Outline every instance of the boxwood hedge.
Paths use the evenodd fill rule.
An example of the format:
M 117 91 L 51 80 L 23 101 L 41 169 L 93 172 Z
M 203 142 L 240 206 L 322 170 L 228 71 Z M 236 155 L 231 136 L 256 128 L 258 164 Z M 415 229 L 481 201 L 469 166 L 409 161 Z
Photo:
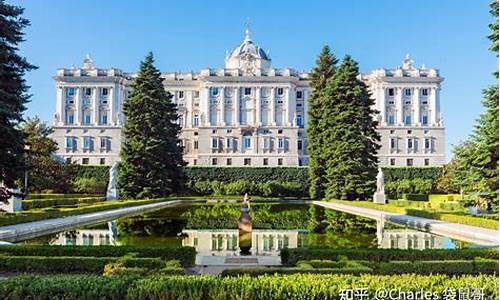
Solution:
M 472 260 L 477 257 L 482 258 L 498 260 L 498 248 L 468 249 L 459 249 L 455 250 L 449 249 L 413 250 L 389 249 L 309 249 L 297 248 L 295 249 L 285 249 L 281 250 L 281 259 L 283 264 L 289 266 L 294 266 L 299 260 L 336 260 L 340 256 L 345 256 L 351 260 L 384 261 L 407 261 L 440 260 Z
M 61 256 L 65 257 L 69 256 L 90 257 L 120 257 L 130 253 L 134 253 L 136 257 L 143 258 L 160 258 L 166 260 L 179 260 L 183 266 L 193 266 L 195 261 L 196 252 L 193 247 L 182 247 L 150 246 L 146 247 L 138 246 L 71 246 L 46 245 L 14 245 L 10 246 L 4 246 L 0 247 L 0 254 L 15 256 L 33 256 L 56 257 Z

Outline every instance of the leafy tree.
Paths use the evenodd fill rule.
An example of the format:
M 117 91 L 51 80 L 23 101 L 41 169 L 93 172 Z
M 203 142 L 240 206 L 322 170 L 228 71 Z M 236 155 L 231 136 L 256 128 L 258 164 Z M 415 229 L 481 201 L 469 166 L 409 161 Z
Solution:
M 22 17 L 24 9 L 20 7 L 7 4 L 2 0 L 0 0 L 0 140 L 0 180 L 4 186 L 0 188 L 0 201 L 5 202 L 10 196 L 7 188 L 15 188 L 17 179 L 21 178 L 25 169 L 24 136 L 18 125 L 23 121 L 22 113 L 26 109 L 25 105 L 29 100 L 30 96 L 27 92 L 29 87 L 27 86 L 24 77 L 25 73 L 35 68 L 23 57 L 17 54 L 18 50 L 18 46 L 23 40 L 23 29 L 30 24 L 29 20 Z
M 479 192 L 483 194 L 480 200 L 491 208 L 498 210 L 498 174 L 499 144 L 499 125 L 498 110 L 499 88 L 497 83 L 483 91 L 483 99 L 482 103 L 485 108 L 485 112 L 478 119 L 472 134 L 466 142 L 458 146 L 454 150 L 456 167 L 456 171 L 454 177 L 454 182 L 458 183 L 466 192 Z M 488 38 L 493 42 L 490 48 L 498 56 L 498 19 L 499 13 L 498 1 L 494 1 L 491 5 L 491 13 L 495 18 L 495 22 L 489 25 L 492 31 Z M 495 75 L 498 82 L 498 70 Z
M 38 191 L 50 189 L 60 192 L 69 192 L 71 189 L 71 183 L 68 179 L 67 175 L 71 170 L 71 166 L 67 165 L 54 155 L 58 148 L 57 143 L 49 136 L 53 133 L 53 129 L 37 117 L 29 118 L 22 124 L 22 129 L 25 135 L 26 144 L 31 146 L 28 155 L 29 180 L 28 187 L 30 191 Z
M 334 75 L 327 82 L 324 95 L 324 102 L 320 125 L 323 130 L 322 135 L 323 144 L 321 157 L 326 163 L 326 196 L 329 198 L 346 199 L 350 200 L 371 198 L 376 187 L 377 163 L 376 151 L 380 148 L 378 144 L 380 137 L 376 130 L 377 123 L 372 116 L 377 113 L 372 108 L 374 101 L 371 97 L 365 84 L 358 78 L 359 74 L 358 64 L 350 56 L 346 56 Z
M 147 198 L 159 197 L 171 194 L 179 190 L 183 184 L 184 177 L 182 168 L 185 164 L 182 158 L 182 148 L 178 137 L 181 129 L 176 122 L 178 117 L 175 106 L 171 100 L 172 96 L 166 92 L 162 83 L 161 72 L 154 65 L 153 54 L 150 52 L 141 64 L 139 73 L 131 86 L 131 92 L 127 100 L 124 104 L 123 109 L 126 119 L 124 130 L 124 143 L 121 150 L 121 160 L 119 176 L 119 185 L 122 197 Z
M 323 93 L 327 82 L 335 73 L 336 65 L 338 61 L 330 51 L 329 45 L 325 45 L 316 61 L 316 66 L 309 75 L 310 85 L 312 92 L 308 100 L 308 125 L 307 129 L 308 141 L 309 165 L 310 189 L 310 197 L 314 199 L 324 198 L 325 194 L 324 192 L 326 179 L 325 178 L 326 171 L 324 162 L 321 158 L 323 148 L 322 133 L 323 129 L 321 125 L 321 118 L 323 109 L 324 101 Z

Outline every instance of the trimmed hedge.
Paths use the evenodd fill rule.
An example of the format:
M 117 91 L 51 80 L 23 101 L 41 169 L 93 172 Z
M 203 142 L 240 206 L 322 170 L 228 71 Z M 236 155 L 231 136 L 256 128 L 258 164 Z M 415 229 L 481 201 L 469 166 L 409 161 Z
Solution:
M 50 257 L 67 256 L 90 257 L 120 257 L 133 252 L 137 258 L 160 258 L 164 260 L 179 260 L 184 267 L 193 266 L 195 262 L 196 250 L 192 247 L 178 247 L 150 246 L 146 247 L 142 246 L 71 246 L 46 245 L 8 245 L 0 247 L 0 254 L 16 256 L 21 256 L 30 257 L 35 256 Z
M 375 299 L 375 292 L 382 288 L 388 291 L 393 289 L 402 291 L 406 293 L 411 292 L 431 291 L 439 294 L 441 300 L 450 288 L 457 298 L 458 288 L 467 287 L 471 289 L 482 288 L 484 293 L 484 299 L 498 299 L 498 277 L 483 275 L 477 276 L 464 276 L 450 277 L 443 275 L 426 276 L 410 275 L 404 275 L 386 276 L 363 274 L 359 276 L 346 275 L 296 274 L 291 275 L 223 277 L 203 276 L 177 276 L 151 277 L 137 281 L 128 291 L 127 299 L 131 300 L 138 299 L 146 299 L 150 300 L 161 299 L 264 299 L 268 300 L 279 299 L 293 300 L 298 299 L 339 299 L 341 290 L 353 290 L 359 288 L 365 288 L 368 293 L 366 299 Z
M 287 266 L 294 266 L 299 260 L 336 260 L 340 256 L 345 256 L 350 260 L 386 261 L 407 261 L 440 260 L 472 260 L 477 257 L 482 258 L 498 260 L 498 248 L 466 249 L 453 250 L 449 249 L 417 250 L 385 249 L 305 249 L 297 248 L 295 249 L 285 249 L 281 250 L 281 259 L 283 264 Z
M 67 206 L 83 204 L 93 204 L 107 200 L 105 197 L 86 197 L 84 198 L 54 198 L 48 199 L 26 200 L 22 200 L 22 206 L 23 210 L 29 210 L 37 208 L 42 208 L 58 206 Z
M 209 181 L 232 182 L 241 179 L 248 180 L 254 182 L 263 182 L 273 180 L 285 182 L 294 182 L 307 183 L 309 180 L 308 167 L 186 167 L 185 170 L 186 176 L 188 181 Z
M 2 299 L 11 299 L 16 300 L 23 299 L 66 300 L 89 299 L 125 299 L 127 294 L 127 290 L 136 278 L 130 277 L 125 277 L 113 278 L 91 275 L 58 275 L 54 276 L 21 276 L 8 278 L 0 281 L 0 295 L 2 295 Z
M 441 299 L 449 289 L 458 300 L 458 288 L 482 289 L 485 299 L 498 299 L 498 277 L 489 275 L 473 275 L 451 277 L 444 275 L 421 276 L 417 275 L 402 275 L 386 276 L 363 274 L 359 276 L 345 275 L 296 274 L 290 275 L 222 277 L 208 276 L 154 276 L 142 279 L 137 276 L 128 276 L 108 277 L 84 275 L 40 276 L 24 276 L 8 278 L 0 281 L 0 293 L 3 299 L 54 299 L 58 300 L 89 299 L 126 299 L 130 300 L 141 299 L 155 300 L 164 299 L 243 299 L 264 300 L 285 299 L 289 300 L 302 299 L 338 299 L 341 290 L 350 290 L 358 288 L 366 288 L 369 292 L 367 299 L 374 299 L 376 291 L 381 288 L 388 291 L 393 289 L 408 292 L 432 291 L 437 293 Z
M 26 200 L 45 199 L 50 199 L 71 198 L 79 198 L 88 197 L 99 196 L 99 195 L 79 194 L 70 193 L 66 194 L 58 193 L 59 194 L 49 193 L 43 193 L 41 194 L 29 194 L 26 196 Z
M 383 167 L 382 169 L 384 174 L 384 178 L 386 182 L 391 182 L 405 180 L 411 180 L 416 178 L 436 180 L 441 174 L 442 167 Z
M 229 277 L 247 275 L 253 277 L 265 275 L 273 275 L 277 274 L 281 275 L 300 274 L 348 274 L 357 275 L 361 274 L 372 273 L 372 269 L 368 267 L 361 266 L 359 267 L 333 268 L 313 268 L 309 269 L 305 268 L 294 268 L 296 267 L 288 268 L 243 268 L 227 269 L 221 272 L 221 277 Z
M 429 195 L 427 194 L 403 194 L 403 198 L 404 200 L 415 201 L 429 201 Z
M 92 257 L 64 256 L 51 257 L 37 256 L 8 256 L 2 255 L 0 258 L 0 271 L 9 272 L 22 272 L 47 274 L 70 273 L 87 273 L 102 274 L 105 265 L 120 260 L 125 263 L 125 267 L 154 269 L 161 268 L 164 264 L 161 258 L 131 258 L 107 257 Z

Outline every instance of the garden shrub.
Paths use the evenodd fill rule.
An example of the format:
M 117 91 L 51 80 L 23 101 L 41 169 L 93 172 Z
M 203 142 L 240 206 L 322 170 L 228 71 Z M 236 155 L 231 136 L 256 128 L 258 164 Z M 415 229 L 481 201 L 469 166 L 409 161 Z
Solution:
M 338 256 L 346 256 L 350 260 L 388 261 L 393 261 L 397 260 L 406 261 L 431 260 L 472 260 L 477 257 L 498 260 L 498 249 L 494 248 L 470 249 L 459 249 L 455 250 L 447 249 L 417 250 L 387 249 L 308 249 L 297 248 L 293 249 L 285 249 L 281 250 L 281 259 L 283 264 L 287 266 L 294 266 L 298 261 L 303 260 L 309 261 L 312 260 L 338 260 Z
M 26 200 L 22 200 L 22 206 L 23 210 L 29 210 L 38 208 L 42 208 L 58 206 L 67 206 L 83 204 L 92 204 L 105 201 L 107 199 L 104 197 L 86 197 L 84 198 L 60 198 L 48 199 Z
M 238 276 L 247 275 L 253 277 L 265 275 L 273 275 L 277 274 L 281 275 L 300 274 L 347 274 L 356 275 L 369 273 L 373 272 L 371 268 L 363 266 L 357 267 L 328 268 L 312 268 L 302 267 L 280 268 L 276 267 L 272 268 L 243 268 L 227 269 L 221 272 L 222 277 Z
M 478 257 L 474 259 L 474 269 L 477 274 L 498 274 L 499 270 L 499 262 L 498 260 L 490 259 L 486 259 Z
M 105 182 L 99 181 L 97 178 L 93 177 L 88 178 L 84 177 L 80 177 L 82 178 L 77 178 L 74 182 L 74 189 L 78 192 L 92 194 L 102 194 L 106 193 L 107 183 Z
M 375 292 L 381 288 L 388 290 L 394 289 L 409 292 L 433 291 L 440 295 L 452 288 L 457 299 L 458 288 L 465 287 L 472 289 L 482 288 L 484 299 L 496 299 L 498 295 L 498 277 L 489 275 L 461 276 L 451 277 L 444 275 L 421 276 L 415 275 L 405 275 L 385 276 L 366 274 L 362 274 L 358 276 L 350 275 L 322 274 L 296 274 L 292 275 L 271 275 L 254 277 L 250 276 L 226 277 L 202 276 L 155 276 L 139 280 L 130 288 L 127 295 L 129 300 L 142 299 L 154 300 L 159 299 L 250 299 L 257 300 L 264 299 L 268 300 L 281 299 L 339 299 L 340 290 L 346 289 L 365 288 L 370 293 L 366 299 L 375 299 Z
M 403 198 L 404 200 L 413 201 L 428 201 L 429 199 L 429 195 L 427 194 L 403 194 Z
M 47 245 L 8 245 L 0 247 L 0 254 L 16 256 L 29 256 L 56 257 L 67 256 L 90 257 L 121 257 L 129 253 L 136 253 L 136 258 L 160 258 L 164 260 L 179 260 L 184 267 L 193 266 L 195 261 L 196 252 L 194 248 L 190 247 L 158 246 L 150 246 L 146 247 L 136 246 L 69 246 Z M 132 265 L 136 267 L 141 265 Z

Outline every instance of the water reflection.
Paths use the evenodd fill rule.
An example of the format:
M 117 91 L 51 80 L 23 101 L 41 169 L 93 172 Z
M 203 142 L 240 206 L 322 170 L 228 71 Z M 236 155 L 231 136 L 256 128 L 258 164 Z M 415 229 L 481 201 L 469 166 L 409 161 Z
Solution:
M 238 229 L 228 229 L 224 230 L 183 230 L 182 232 L 185 237 L 181 243 L 185 246 L 190 246 L 194 247 L 199 255 L 218 256 L 228 256 L 239 255 L 239 248 Z M 280 251 L 285 248 L 293 248 L 302 247 L 306 244 L 305 239 L 307 232 L 306 230 L 264 230 L 254 229 L 252 232 L 250 255 L 255 255 L 274 256 L 279 255 Z
M 112 221 L 107 223 L 109 229 L 82 229 L 62 232 L 57 234 L 49 243 L 53 245 L 80 245 L 91 246 L 114 245 L 118 245 L 117 236 L 116 221 Z

